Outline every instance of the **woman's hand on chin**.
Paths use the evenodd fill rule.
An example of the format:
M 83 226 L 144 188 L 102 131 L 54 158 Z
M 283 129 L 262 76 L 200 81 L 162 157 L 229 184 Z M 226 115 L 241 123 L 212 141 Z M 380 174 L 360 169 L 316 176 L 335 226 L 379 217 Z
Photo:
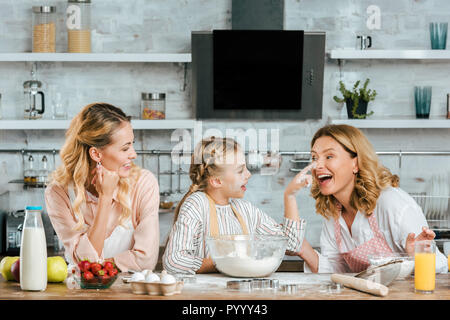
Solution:
M 95 169 L 95 175 L 93 179 L 92 178 L 92 183 L 95 187 L 100 197 L 101 196 L 108 196 L 112 197 L 115 190 L 118 184 L 120 178 L 117 172 L 111 171 L 107 169 L 101 165 L 98 165 Z

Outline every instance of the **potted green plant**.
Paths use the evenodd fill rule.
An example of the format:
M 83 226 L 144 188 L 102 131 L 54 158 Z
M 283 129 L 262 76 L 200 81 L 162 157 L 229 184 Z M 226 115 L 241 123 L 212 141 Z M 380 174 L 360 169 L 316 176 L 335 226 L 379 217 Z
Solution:
M 348 119 L 353 119 L 355 118 L 360 119 L 364 119 L 368 116 L 372 115 L 375 112 L 371 111 L 368 115 L 367 112 L 367 106 L 369 101 L 373 101 L 377 94 L 376 90 L 366 89 L 370 81 L 371 80 L 367 79 L 364 83 L 363 87 L 358 89 L 360 83 L 359 79 L 354 85 L 352 91 L 346 89 L 344 83 L 341 81 L 339 81 L 340 87 L 339 91 L 343 94 L 343 98 L 339 98 L 336 96 L 332 97 L 336 102 L 341 103 L 345 102 L 346 103 Z

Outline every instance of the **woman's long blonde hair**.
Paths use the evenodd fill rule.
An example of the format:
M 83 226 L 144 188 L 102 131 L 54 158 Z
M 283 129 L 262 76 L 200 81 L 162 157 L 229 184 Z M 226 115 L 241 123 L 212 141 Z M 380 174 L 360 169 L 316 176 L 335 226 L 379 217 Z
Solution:
M 184 196 L 177 206 L 175 210 L 174 222 L 177 220 L 180 209 L 185 200 L 192 194 L 197 191 L 205 191 L 207 187 L 209 178 L 219 175 L 222 171 L 222 165 L 227 154 L 234 153 L 240 149 L 239 144 L 234 139 L 228 138 L 217 138 L 213 136 L 212 137 L 206 138 L 197 144 L 191 157 L 191 161 L 189 173 L 189 176 L 192 182 L 188 192 Z
M 73 182 L 74 185 L 76 197 L 72 205 L 73 211 L 77 219 L 76 231 L 83 228 L 85 220 L 81 211 L 81 205 L 86 202 L 85 191 L 91 182 L 87 179 L 95 165 L 89 154 L 90 147 L 102 148 L 112 143 L 112 136 L 124 122 L 130 122 L 132 118 L 128 116 L 120 109 L 107 103 L 94 103 L 86 106 L 73 118 L 66 133 L 66 140 L 60 151 L 60 155 L 62 163 L 51 175 L 51 182 L 66 188 Z M 140 172 L 140 168 L 133 164 L 130 172 L 130 176 L 126 178 L 120 178 L 118 185 L 117 199 L 122 208 L 122 212 L 118 223 L 123 224 L 131 214 L 131 201 L 129 197 L 129 193 L 132 185 L 136 182 Z
M 399 177 L 391 173 L 390 170 L 383 166 L 379 160 L 371 144 L 362 132 L 357 128 L 347 125 L 327 125 L 316 132 L 311 142 L 311 148 L 313 147 L 317 139 L 324 136 L 331 137 L 336 141 L 349 153 L 352 158 L 357 157 L 358 171 L 355 176 L 355 186 L 350 198 L 350 205 L 361 212 L 365 212 L 367 216 L 371 215 L 376 206 L 377 200 L 382 190 L 389 186 L 398 187 L 399 183 Z M 316 199 L 316 211 L 327 219 L 331 217 L 339 217 L 339 205 L 333 195 L 322 195 L 317 181 L 314 178 L 310 194 Z

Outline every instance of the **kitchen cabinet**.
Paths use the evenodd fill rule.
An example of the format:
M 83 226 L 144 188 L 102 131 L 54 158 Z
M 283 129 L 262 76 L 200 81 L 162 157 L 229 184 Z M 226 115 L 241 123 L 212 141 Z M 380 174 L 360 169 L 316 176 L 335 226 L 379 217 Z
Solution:
M 419 62 L 424 61 L 450 61 L 450 50 L 371 50 L 373 49 L 363 50 L 338 49 L 332 50 L 328 53 L 329 58 L 338 60 L 339 65 L 342 66 L 346 60 L 366 60 L 370 59 L 379 60 L 410 60 Z M 440 117 L 432 117 L 429 119 L 417 119 L 413 116 L 409 117 L 404 117 L 374 118 L 373 116 L 368 119 L 331 119 L 329 123 L 336 124 L 345 124 L 354 126 L 359 128 L 398 129 L 425 128 L 440 129 L 446 129 L 450 128 L 450 119 L 446 119 L 444 115 Z

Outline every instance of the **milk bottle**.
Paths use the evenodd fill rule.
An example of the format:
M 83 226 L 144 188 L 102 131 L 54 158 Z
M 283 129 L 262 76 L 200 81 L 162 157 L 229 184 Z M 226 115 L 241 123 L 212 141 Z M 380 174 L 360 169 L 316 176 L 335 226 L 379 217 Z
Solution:
M 42 291 L 46 289 L 47 283 L 47 248 L 44 230 L 41 215 L 42 207 L 34 207 L 28 206 L 26 209 L 26 214 L 22 234 L 20 254 L 20 285 L 22 290 Z

